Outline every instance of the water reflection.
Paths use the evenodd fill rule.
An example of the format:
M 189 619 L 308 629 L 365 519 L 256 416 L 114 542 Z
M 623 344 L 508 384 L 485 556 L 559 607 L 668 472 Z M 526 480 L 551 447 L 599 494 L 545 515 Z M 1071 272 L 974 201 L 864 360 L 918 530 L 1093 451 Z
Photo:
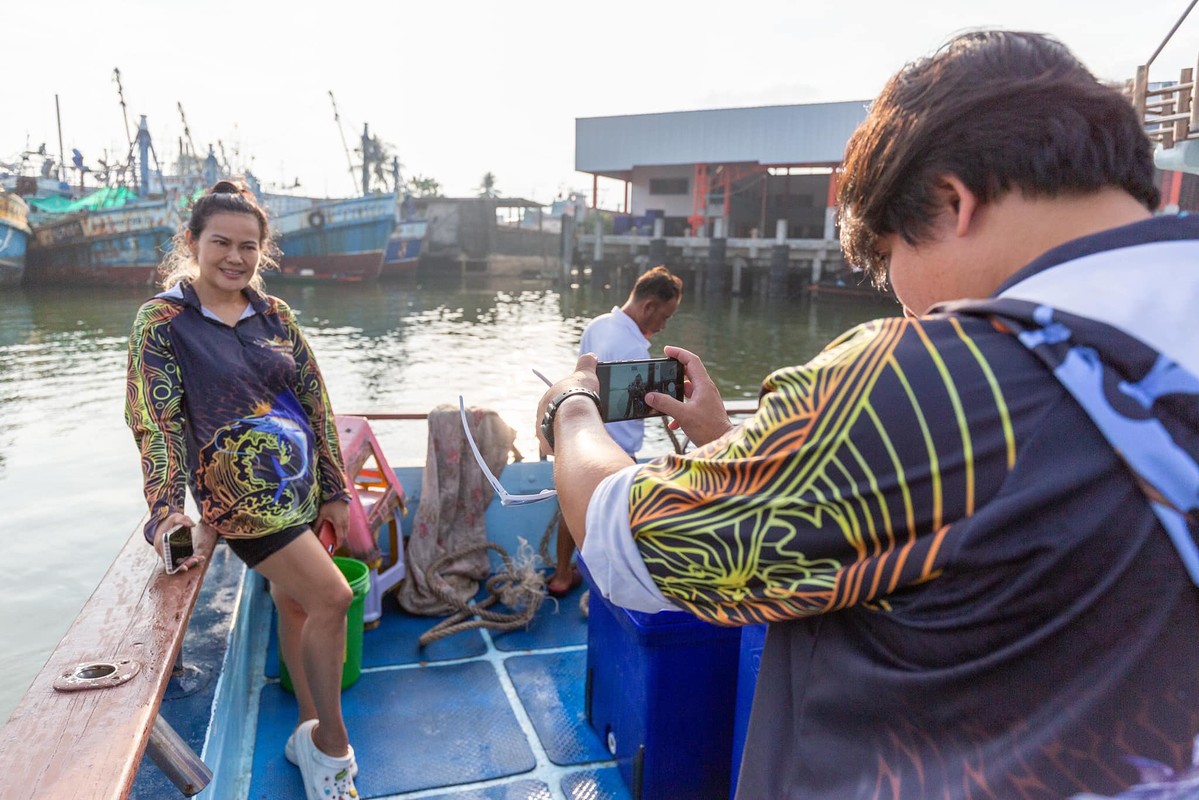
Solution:
M 22 643 L 0 654 L 0 669 L 14 678 L 0 686 L 0 715 L 5 717 L 128 536 L 143 510 L 137 453 L 123 419 L 127 335 L 137 308 L 151 293 L 144 289 L 78 290 L 47 289 L 0 292 L 0 503 L 6 523 L 27 535 L 7 538 L 8 557 L 0 562 L 0 641 Z M 517 446 L 530 457 L 536 453 L 533 413 L 544 387 L 530 370 L 534 367 L 555 379 L 573 369 L 581 332 L 589 320 L 626 300 L 628 285 L 604 287 L 581 279 L 577 288 L 560 289 L 524 282 L 453 276 L 441 280 L 349 287 L 280 284 L 268 288 L 294 307 L 321 365 L 337 412 L 422 412 L 463 395 L 468 403 L 494 408 L 518 431 Z M 899 308 L 872 303 L 773 303 L 762 297 L 728 298 L 686 290 L 679 311 L 653 345 L 655 355 L 668 343 L 699 352 L 727 399 L 756 398 L 761 381 L 774 368 L 804 362 L 845 328 Z M 423 463 L 426 435 L 423 424 L 379 423 L 375 429 L 392 463 Z M 663 451 L 670 445 L 660 425 L 647 425 L 647 451 Z

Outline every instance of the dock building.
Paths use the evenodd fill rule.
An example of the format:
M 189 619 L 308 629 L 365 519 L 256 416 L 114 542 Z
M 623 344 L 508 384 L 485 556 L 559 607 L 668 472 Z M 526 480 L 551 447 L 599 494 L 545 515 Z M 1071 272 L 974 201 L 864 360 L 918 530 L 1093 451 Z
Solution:
M 597 208 L 599 178 L 622 181 L 624 190 L 618 213 L 590 213 L 573 236 L 563 237 L 565 269 L 590 268 L 593 283 L 607 283 L 631 264 L 634 273 L 659 262 L 689 275 L 689 283 L 719 293 L 794 294 L 812 289 L 830 294 L 862 292 L 865 278 L 849 269 L 842 259 L 834 215 L 837 175 L 849 137 L 866 116 L 870 100 L 581 118 L 576 119 L 575 170 L 592 175 L 591 209 Z M 1199 177 L 1158 159 L 1163 211 L 1199 210 Z
M 573 256 L 605 282 L 612 270 L 627 264 L 665 263 L 674 270 L 694 273 L 691 279 L 713 291 L 790 291 L 814 283 L 845 284 L 850 277 L 842 262 L 833 213 L 837 172 L 849 137 L 866 116 L 869 99 L 842 102 L 690 111 L 576 119 L 576 170 L 593 175 L 592 204 L 595 208 L 600 177 L 624 182 L 622 211 L 607 226 L 596 213 L 582 225 Z

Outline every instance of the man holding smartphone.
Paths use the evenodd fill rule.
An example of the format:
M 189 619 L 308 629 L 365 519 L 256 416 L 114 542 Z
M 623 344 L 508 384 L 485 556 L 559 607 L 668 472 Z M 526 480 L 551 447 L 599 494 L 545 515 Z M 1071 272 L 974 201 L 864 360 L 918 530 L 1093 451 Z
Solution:
M 677 310 L 682 295 L 683 281 L 664 266 L 656 266 L 639 277 L 624 304 L 592 320 L 584 330 L 580 343 L 580 354 L 592 353 L 601 361 L 623 361 L 649 358 L 650 337 L 662 331 Z M 547 585 L 550 596 L 563 597 L 581 582 L 581 577 L 572 564 L 574 544 L 564 521 L 560 521 L 557 539 L 557 566 Z M 644 439 L 644 419 L 632 419 L 624 421 L 608 423 L 605 427 L 611 437 L 630 458 L 634 458 Z M 628 401 L 630 411 L 635 404 L 634 387 L 630 385 Z
M 764 379 L 758 414 L 734 427 L 699 357 L 677 347 L 664 348 L 686 367 L 685 404 L 652 392 L 646 402 L 674 418 L 699 448 L 631 467 L 602 431 L 594 402 L 570 394 L 549 421 L 561 510 L 603 595 L 615 604 L 647 612 L 679 608 L 718 625 L 769 623 L 737 787 L 738 798 L 1019 798 L 1193 796 L 1192 750 L 1199 735 L 1199 261 L 1199 216 L 1153 214 L 1160 200 L 1142 121 L 1121 92 L 1098 81 L 1060 42 L 1042 35 L 1009 31 L 965 33 L 893 75 L 848 144 L 837 197 L 841 242 L 848 259 L 892 286 L 907 315 L 868 322 L 847 333 L 807 364 L 777 369 Z M 571 388 L 595 389 L 594 358 L 582 356 L 574 373 L 548 389 L 538 411 Z

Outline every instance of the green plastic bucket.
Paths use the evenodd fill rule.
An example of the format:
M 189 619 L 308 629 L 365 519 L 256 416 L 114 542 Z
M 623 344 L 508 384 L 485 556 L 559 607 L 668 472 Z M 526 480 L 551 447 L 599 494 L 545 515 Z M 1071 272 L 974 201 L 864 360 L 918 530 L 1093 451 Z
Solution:
M 370 574 L 368 566 L 363 562 L 355 559 L 337 556 L 332 559 L 348 582 L 353 594 L 353 598 L 347 613 L 347 628 L 345 653 L 341 686 L 343 690 L 354 684 L 358 680 L 361 670 L 364 623 L 364 599 L 370 588 Z M 280 686 L 288 692 L 295 692 L 285 663 L 280 657 Z

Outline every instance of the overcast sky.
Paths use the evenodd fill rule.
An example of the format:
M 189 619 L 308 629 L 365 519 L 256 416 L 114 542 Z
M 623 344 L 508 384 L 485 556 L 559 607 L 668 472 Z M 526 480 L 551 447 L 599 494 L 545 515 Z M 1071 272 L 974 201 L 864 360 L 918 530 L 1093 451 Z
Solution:
M 494 172 L 500 193 L 550 202 L 558 192 L 590 187 L 590 177 L 574 172 L 574 120 L 581 117 L 695 109 L 868 99 L 901 64 L 933 50 L 953 33 L 977 27 L 1005 27 L 1053 33 L 1102 78 L 1122 81 L 1147 60 L 1188 5 L 1189 0 L 934 0 L 911 2 L 799 0 L 512 2 L 249 0 L 9 1 L 0 17 L 0 62 L 5 70 L 0 112 L 0 162 L 43 142 L 56 153 L 55 94 L 60 100 L 64 151 L 78 148 L 90 164 L 107 149 L 111 160 L 122 159 L 128 147 L 112 69 L 120 68 L 132 126 L 145 113 L 160 161 L 173 160 L 183 128 L 176 103 L 182 103 L 197 151 L 221 141 L 233 165 L 250 168 L 269 188 L 299 180 L 304 194 L 342 197 L 355 192 L 340 134 L 354 147 L 364 122 L 397 152 L 406 174 L 433 177 L 452 195 L 476 194 L 483 173 Z M 1173 80 L 1199 56 L 1198 10 L 1188 18 L 1153 65 L 1151 80 Z M 614 183 L 607 190 L 609 205 L 618 204 L 624 192 Z M 341 133 L 333 117 L 330 89 L 341 111 Z

